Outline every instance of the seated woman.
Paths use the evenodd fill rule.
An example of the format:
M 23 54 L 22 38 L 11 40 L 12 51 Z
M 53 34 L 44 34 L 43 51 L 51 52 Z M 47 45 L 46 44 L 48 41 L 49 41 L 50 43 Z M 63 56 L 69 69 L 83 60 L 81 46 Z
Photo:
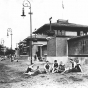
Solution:
M 65 66 L 62 62 L 61 60 L 58 71 L 58 73 L 60 73 L 64 71 L 65 70 Z
M 58 66 L 59 66 L 56 59 L 55 61 L 54 59 L 54 63 L 52 69 L 53 67 L 52 73 L 54 73 L 58 72 Z
M 50 71 L 50 66 L 48 61 L 47 60 L 44 66 L 44 69 L 46 73 L 49 73 Z

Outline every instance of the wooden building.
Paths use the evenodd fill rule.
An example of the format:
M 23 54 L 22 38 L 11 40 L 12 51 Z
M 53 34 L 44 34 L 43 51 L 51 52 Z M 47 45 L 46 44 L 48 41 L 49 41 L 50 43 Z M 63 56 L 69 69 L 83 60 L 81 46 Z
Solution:
M 35 33 L 44 35 L 48 35 L 47 48 L 47 60 L 51 61 L 52 63 L 54 59 L 56 59 L 60 61 L 62 61 L 60 60 L 64 61 L 64 64 L 67 60 L 69 55 L 73 55 L 75 52 L 76 51 L 72 51 L 71 48 L 72 47 L 75 45 L 72 46 L 71 44 L 74 44 L 71 42 L 70 41 L 72 41 L 68 39 L 70 39 L 74 39 L 74 41 L 75 43 L 75 39 L 78 38 L 78 37 L 83 40 L 82 36 L 86 36 L 88 33 L 88 26 L 84 25 L 75 24 L 73 23 L 69 23 L 68 20 L 62 20 L 58 19 L 56 23 L 46 24 L 45 24 L 38 29 L 37 29 Z M 68 40 L 69 40 L 69 42 L 68 44 Z M 76 42 L 78 42 L 77 40 Z M 76 54 L 78 54 L 77 52 Z
M 43 58 L 46 54 L 47 58 L 47 61 L 48 59 L 51 63 L 52 62 L 56 59 L 59 61 L 57 62 L 64 61 L 62 62 L 66 63 L 68 59 L 68 57 L 72 57 L 74 55 L 87 55 L 88 50 L 84 47 L 87 47 L 87 38 L 88 30 L 88 26 L 84 25 L 75 24 L 73 23 L 69 23 L 68 20 L 64 20 L 60 19 L 55 23 L 51 23 L 45 24 L 39 28 L 34 32 L 32 33 L 35 34 L 34 37 L 32 37 L 32 39 L 30 37 L 24 38 L 26 39 L 22 40 L 27 42 L 22 44 L 20 42 L 20 51 L 21 53 L 19 54 L 23 54 L 24 53 L 25 55 L 29 55 L 30 51 L 30 45 L 29 41 L 32 40 L 32 56 L 33 55 L 37 54 L 35 53 L 37 52 L 40 58 L 41 57 Z M 35 42 L 35 39 L 37 39 L 37 42 Z M 36 35 L 38 36 L 35 37 L 35 35 Z M 86 39 L 86 43 L 85 41 Z
M 75 57 L 73 56 L 77 57 L 75 56 L 80 57 L 88 57 L 88 35 L 84 35 L 86 36 L 75 37 L 77 38 L 72 38 L 68 40 L 68 56 L 71 57 Z

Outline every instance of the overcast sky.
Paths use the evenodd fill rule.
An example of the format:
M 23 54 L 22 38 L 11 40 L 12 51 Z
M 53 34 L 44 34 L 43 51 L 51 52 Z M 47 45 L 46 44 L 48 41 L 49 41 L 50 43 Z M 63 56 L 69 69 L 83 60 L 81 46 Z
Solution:
M 74 23 L 86 25 L 88 25 L 88 0 L 63 0 L 64 9 L 63 7 L 62 9 L 62 0 L 29 0 L 31 3 L 32 13 L 33 11 L 32 20 L 32 30 L 33 32 L 36 27 L 36 29 L 38 28 L 44 24 L 47 23 L 49 23 L 49 19 L 52 15 L 52 22 L 56 22 L 57 19 L 67 19 L 70 21 L 68 22 Z M 12 29 L 13 35 L 13 48 L 17 47 L 16 46 L 16 42 L 17 43 L 21 40 L 22 40 L 28 36 L 30 35 L 30 15 L 27 13 L 30 11 L 29 8 L 25 8 L 25 11 L 26 17 L 24 18 L 21 17 L 22 11 L 22 4 L 24 0 L 0 0 L 0 41 L 3 38 L 5 41 L 5 45 L 9 47 L 11 46 L 11 36 L 7 37 L 7 29 L 10 28 Z

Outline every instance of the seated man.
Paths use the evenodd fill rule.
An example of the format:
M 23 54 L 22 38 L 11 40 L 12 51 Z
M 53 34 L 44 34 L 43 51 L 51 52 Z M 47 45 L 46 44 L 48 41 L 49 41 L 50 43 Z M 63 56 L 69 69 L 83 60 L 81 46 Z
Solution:
M 64 71 L 64 73 L 75 72 L 82 72 L 81 65 L 77 62 L 73 61 L 75 60 L 70 59 L 70 61 L 72 64 L 72 68 L 69 69 Z
M 50 66 L 48 61 L 47 60 L 44 66 L 44 69 L 46 73 L 49 73 L 50 71 Z
M 34 73 L 33 66 L 35 65 L 30 65 L 29 67 L 28 65 L 27 71 L 23 74 L 29 74 L 30 75 Z
M 71 72 L 82 72 L 81 65 L 80 66 L 79 61 L 77 62 L 76 63 L 73 59 L 71 62 L 73 67 L 71 67 L 73 68 L 68 71 Z
M 27 70 L 24 74 L 32 75 L 33 76 L 37 75 L 41 73 L 39 69 L 39 67 L 38 65 L 36 70 L 33 69 L 33 66 L 35 65 L 30 65 L 32 66 L 28 66 Z
M 64 71 L 65 70 L 65 66 L 62 62 L 61 60 L 58 71 L 58 73 L 60 73 Z
M 39 69 L 39 67 L 38 65 L 36 70 L 34 70 L 34 74 L 33 72 L 32 76 L 35 76 L 42 73 L 41 72 Z
M 75 68 L 75 72 L 82 72 L 82 69 L 80 63 L 78 62 L 80 61 L 76 62 Z
M 58 65 L 57 60 L 54 60 L 54 63 L 52 69 L 53 67 L 52 73 L 54 73 L 58 72 Z

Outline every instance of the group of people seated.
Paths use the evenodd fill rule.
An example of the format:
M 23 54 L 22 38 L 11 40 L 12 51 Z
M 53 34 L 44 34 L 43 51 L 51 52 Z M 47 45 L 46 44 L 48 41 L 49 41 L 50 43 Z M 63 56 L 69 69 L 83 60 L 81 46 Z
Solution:
M 39 66 L 37 66 L 37 68 L 38 69 L 34 70 L 33 69 L 34 64 L 29 66 L 28 67 L 26 72 L 24 73 L 27 74 L 32 75 L 36 75 L 40 73 L 51 73 L 49 72 L 56 73 L 63 73 L 76 72 L 82 72 L 81 65 L 80 66 L 79 62 L 76 62 L 72 59 L 70 59 L 70 61 L 72 65 L 72 67 L 68 69 L 65 68 L 65 64 L 63 64 L 62 60 L 59 65 L 57 61 L 58 60 L 54 60 L 54 62 L 52 66 L 50 65 L 48 61 L 46 61 L 46 63 L 44 65 L 44 71 L 40 71 Z
M 45 66 L 44 64 L 44 68 L 47 74 L 47 72 L 57 73 L 60 73 L 64 71 L 65 70 L 65 66 L 62 62 L 62 60 L 59 65 L 57 61 L 58 60 L 54 60 L 54 62 L 52 66 L 50 66 L 48 61 L 47 60 Z
M 82 69 L 78 59 L 75 61 L 72 59 L 70 59 L 71 64 L 72 64 L 71 68 L 64 69 L 66 70 L 62 73 L 66 73 L 75 72 L 82 72 Z

